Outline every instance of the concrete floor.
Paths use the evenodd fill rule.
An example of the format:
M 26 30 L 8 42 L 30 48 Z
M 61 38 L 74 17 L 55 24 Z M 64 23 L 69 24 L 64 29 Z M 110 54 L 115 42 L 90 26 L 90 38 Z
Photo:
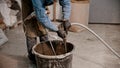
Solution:
M 68 41 L 74 44 L 75 45 L 75 49 L 73 55 L 73 68 L 120 68 L 120 59 L 119 59 L 110 51 L 94 36 L 86 30 L 83 31 L 79 33 L 69 33 L 68 37 Z M 24 32 L 23 31 L 22 26 L 20 26 L 15 29 L 14 29 L 7 31 L 6 30 L 6 34 L 9 40 L 7 43 L 0 47 L 0 68 L 36 68 L 30 62 L 27 57 L 27 53 L 26 49 L 25 40 Z M 93 30 L 99 35 L 113 48 L 120 54 L 120 25 L 113 25 L 95 24 L 90 24 L 89 27 Z

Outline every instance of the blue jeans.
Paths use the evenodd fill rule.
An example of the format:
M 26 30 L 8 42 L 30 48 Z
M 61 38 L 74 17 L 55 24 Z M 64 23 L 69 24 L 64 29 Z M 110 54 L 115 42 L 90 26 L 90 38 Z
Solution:
M 49 6 L 49 5 L 53 4 L 53 0 L 43 0 L 45 1 L 44 4 L 45 6 Z

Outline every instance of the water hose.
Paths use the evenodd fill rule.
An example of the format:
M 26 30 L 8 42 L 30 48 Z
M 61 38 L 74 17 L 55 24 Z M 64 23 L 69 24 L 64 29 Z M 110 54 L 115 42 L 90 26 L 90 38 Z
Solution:
M 71 25 L 77 25 L 82 27 L 86 29 L 94 35 L 97 37 L 95 38 L 98 38 L 110 51 L 120 59 L 120 55 L 111 47 L 110 46 L 110 45 L 105 42 L 101 37 L 92 30 L 86 26 L 82 24 L 76 23 L 71 23 Z

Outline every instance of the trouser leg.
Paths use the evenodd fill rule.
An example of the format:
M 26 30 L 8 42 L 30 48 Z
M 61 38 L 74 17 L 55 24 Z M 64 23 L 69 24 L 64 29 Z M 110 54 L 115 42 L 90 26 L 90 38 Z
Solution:
M 33 62 L 37 62 L 35 60 L 35 56 L 32 52 L 32 48 L 37 42 L 37 38 L 35 37 L 30 37 L 26 36 L 26 41 L 28 54 L 28 58 Z M 40 42 L 47 41 L 48 41 L 48 35 L 42 35 L 44 36 L 39 36 L 39 38 Z
M 32 48 L 37 42 L 37 38 L 35 37 L 30 37 L 26 36 L 26 41 L 28 54 L 28 57 L 31 61 L 35 62 L 35 56 L 36 55 L 32 54 Z

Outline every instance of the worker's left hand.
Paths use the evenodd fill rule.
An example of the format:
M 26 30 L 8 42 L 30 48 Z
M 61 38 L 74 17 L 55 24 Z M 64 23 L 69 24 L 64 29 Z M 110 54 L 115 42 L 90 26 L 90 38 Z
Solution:
M 66 35 L 65 31 L 61 30 L 58 30 L 57 32 L 58 36 L 62 38 L 62 39 L 66 37 Z
M 65 20 L 67 21 L 63 21 L 62 24 L 63 27 L 65 32 L 66 32 L 67 35 L 68 33 L 68 31 L 71 26 L 71 22 L 70 24 L 69 20 Z

